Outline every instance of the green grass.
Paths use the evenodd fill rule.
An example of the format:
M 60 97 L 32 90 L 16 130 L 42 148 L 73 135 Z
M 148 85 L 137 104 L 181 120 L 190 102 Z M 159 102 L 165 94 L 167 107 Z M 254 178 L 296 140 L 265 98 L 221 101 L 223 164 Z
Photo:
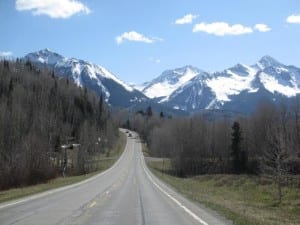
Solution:
M 154 174 L 167 183 L 172 186 L 187 197 L 193 200 L 201 203 L 217 211 L 238 225 L 281 225 L 286 224 L 293 225 L 300 224 L 300 188 L 294 187 L 284 187 L 284 192 L 283 203 L 277 206 L 275 199 L 276 188 L 272 182 L 266 182 L 266 180 L 258 176 L 236 175 L 204 175 L 188 178 L 180 178 L 169 175 L 161 171 L 170 169 L 170 162 L 165 160 L 163 169 L 163 161 L 148 161 L 147 164 Z
M 126 135 L 120 132 L 120 137 L 116 146 L 111 152 L 109 159 L 105 160 L 101 160 L 101 162 L 97 168 L 97 171 L 87 174 L 78 176 L 62 177 L 50 180 L 46 183 L 39 184 L 20 188 L 15 188 L 0 192 L 0 203 L 27 196 L 45 191 L 61 187 L 79 182 L 89 178 L 111 167 L 115 163 L 122 153 L 125 147 L 126 143 Z

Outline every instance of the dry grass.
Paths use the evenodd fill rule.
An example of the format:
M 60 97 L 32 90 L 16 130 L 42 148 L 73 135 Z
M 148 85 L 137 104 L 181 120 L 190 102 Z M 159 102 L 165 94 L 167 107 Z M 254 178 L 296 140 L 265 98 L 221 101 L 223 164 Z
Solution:
M 153 161 L 146 162 L 153 172 L 160 178 L 175 188 L 189 198 L 204 204 L 218 211 L 230 219 L 236 224 L 243 225 L 283 225 L 287 224 L 292 225 L 300 224 L 300 187 L 284 187 L 284 194 L 283 203 L 278 206 L 275 200 L 276 187 L 270 182 L 257 176 L 237 175 L 205 175 L 188 178 L 179 178 L 162 173 L 162 161 Z M 164 162 L 165 171 L 171 164 Z

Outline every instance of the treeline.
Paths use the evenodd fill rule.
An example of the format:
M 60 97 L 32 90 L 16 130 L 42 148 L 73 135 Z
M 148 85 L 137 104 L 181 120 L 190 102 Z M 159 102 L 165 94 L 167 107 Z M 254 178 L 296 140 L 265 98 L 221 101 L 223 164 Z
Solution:
M 102 97 L 100 98 L 85 88 L 79 88 L 72 82 L 66 79 L 59 78 L 51 71 L 36 68 L 31 62 L 26 62 L 19 60 L 13 61 L 0 61 L 0 190 L 16 186 L 33 184 L 39 182 L 55 177 L 61 170 L 51 160 L 52 153 L 61 152 L 61 146 L 67 143 L 70 139 L 81 145 L 80 154 L 84 156 L 95 154 L 101 152 L 104 148 L 108 148 L 114 143 L 118 133 L 117 128 L 112 121 L 105 103 Z M 100 136 L 106 142 L 99 145 L 95 144 Z M 77 173 L 84 173 L 84 166 Z
M 172 163 L 173 173 L 179 176 L 187 176 L 201 174 L 230 173 L 265 174 L 300 174 L 300 99 L 298 98 L 290 105 L 281 104 L 280 106 L 276 106 L 270 103 L 265 103 L 260 105 L 254 114 L 248 117 L 241 117 L 234 120 L 226 118 L 211 121 L 206 119 L 199 115 L 194 116 L 190 118 L 165 118 L 158 115 L 136 114 L 130 121 L 131 127 L 139 132 L 148 146 L 152 156 L 170 158 Z
M 277 186 L 277 192 L 278 202 L 281 203 L 282 195 L 282 186 L 285 179 L 289 175 L 300 174 L 300 98 L 296 98 L 293 104 L 287 105 L 288 104 L 275 105 L 271 103 L 265 103 L 260 105 L 255 113 L 250 116 L 231 119 L 226 118 L 213 120 L 208 120 L 200 115 L 189 118 L 167 118 L 151 113 L 137 113 L 131 120 L 127 121 L 127 125 L 140 133 L 142 138 L 148 146 L 151 156 L 169 158 L 171 161 L 171 170 L 163 171 L 177 176 L 184 177 L 205 174 L 251 174 L 267 176 L 271 178 Z

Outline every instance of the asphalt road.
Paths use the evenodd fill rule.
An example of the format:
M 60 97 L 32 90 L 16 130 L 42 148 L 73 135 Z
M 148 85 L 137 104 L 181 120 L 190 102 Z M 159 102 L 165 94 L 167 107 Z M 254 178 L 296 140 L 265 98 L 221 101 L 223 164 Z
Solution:
M 6 203 L 0 205 L 0 225 L 61 225 L 65 224 L 76 225 L 158 225 L 180 225 L 201 224 L 205 225 L 232 224 L 212 211 L 190 201 L 174 191 L 156 178 L 152 174 L 145 165 L 141 150 L 141 145 L 136 133 L 133 133 L 133 137 L 128 138 L 125 150 L 118 162 L 110 169 L 100 174 L 81 183 L 46 192 L 18 200 Z

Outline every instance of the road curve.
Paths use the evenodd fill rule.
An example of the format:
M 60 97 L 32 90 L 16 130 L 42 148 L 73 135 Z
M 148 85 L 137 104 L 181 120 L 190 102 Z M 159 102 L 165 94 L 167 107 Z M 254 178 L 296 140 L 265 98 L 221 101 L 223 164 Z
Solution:
M 219 216 L 215 213 L 192 202 L 186 199 L 152 175 L 146 166 L 141 151 L 141 144 L 137 134 L 133 133 L 133 137 L 128 138 L 124 152 L 115 165 L 110 169 L 96 176 L 78 184 L 72 185 L 3 204 L 0 204 L 0 225 L 7 225 L 85 225 L 149 225 L 190 225 L 194 224 L 211 225 L 216 225 L 231 224 L 230 222 Z

